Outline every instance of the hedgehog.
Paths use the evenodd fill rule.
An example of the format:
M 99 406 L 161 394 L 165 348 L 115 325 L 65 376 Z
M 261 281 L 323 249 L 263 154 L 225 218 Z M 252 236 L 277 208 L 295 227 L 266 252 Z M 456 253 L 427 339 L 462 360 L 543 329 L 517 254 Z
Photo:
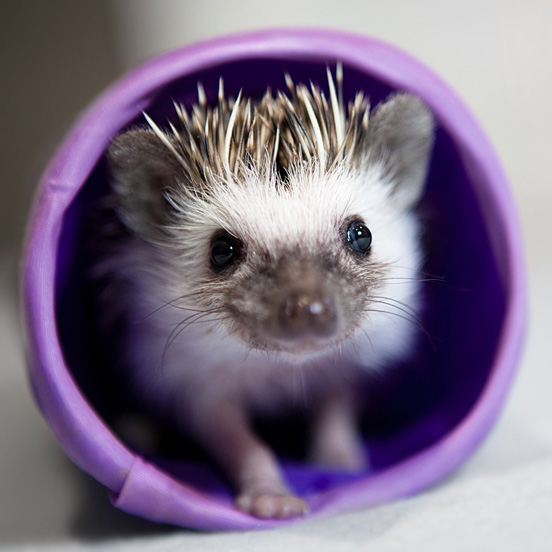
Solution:
M 218 465 L 236 491 L 236 508 L 258 518 L 279 519 L 301 516 L 308 511 L 308 504 L 290 489 L 274 452 L 255 432 L 253 421 L 260 416 L 277 419 L 291 412 L 303 412 L 308 420 L 308 461 L 321 466 L 355 472 L 367 469 L 369 461 L 357 424 L 362 409 L 354 391 L 368 376 L 406 360 L 420 338 L 422 225 L 416 209 L 424 190 L 434 132 L 434 119 L 421 99 L 407 92 L 394 93 L 372 110 L 367 95 L 359 91 L 347 105 L 343 96 L 343 69 L 338 64 L 334 74 L 327 70 L 327 86 L 296 84 L 286 75 L 287 88 L 255 98 L 226 96 L 221 78 L 217 100 L 210 106 L 204 88 L 198 84 L 198 102 L 190 108 L 175 102 L 175 118 L 163 128 L 145 113 L 147 125 L 123 133 L 113 140 L 107 153 L 116 215 L 126 232 L 99 262 L 119 291 L 106 309 L 124 312 L 121 363 L 140 401 L 169 417 L 181 432 L 196 441 Z

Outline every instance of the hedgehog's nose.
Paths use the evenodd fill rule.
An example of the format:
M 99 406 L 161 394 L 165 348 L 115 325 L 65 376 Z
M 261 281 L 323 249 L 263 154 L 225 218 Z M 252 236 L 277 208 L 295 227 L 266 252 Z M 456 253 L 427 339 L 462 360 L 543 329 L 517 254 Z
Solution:
M 282 337 L 289 339 L 300 339 L 307 336 L 320 337 L 328 337 L 335 332 L 337 325 L 337 316 L 333 300 L 324 294 L 314 291 L 301 291 L 288 294 L 280 304 L 278 320 Z

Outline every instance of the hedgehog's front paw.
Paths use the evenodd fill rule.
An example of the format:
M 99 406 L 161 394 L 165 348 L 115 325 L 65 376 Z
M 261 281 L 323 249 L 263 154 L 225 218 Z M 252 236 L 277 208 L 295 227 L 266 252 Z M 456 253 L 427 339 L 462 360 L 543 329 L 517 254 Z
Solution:
M 266 519 L 286 519 L 305 515 L 308 511 L 308 506 L 305 501 L 297 497 L 286 492 L 275 492 L 264 489 L 241 493 L 236 500 L 236 505 L 238 509 L 255 517 Z

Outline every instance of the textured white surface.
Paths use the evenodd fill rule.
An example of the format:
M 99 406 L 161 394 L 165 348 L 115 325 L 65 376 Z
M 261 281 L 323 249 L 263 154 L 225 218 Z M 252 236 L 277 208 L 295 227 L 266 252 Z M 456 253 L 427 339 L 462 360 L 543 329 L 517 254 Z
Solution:
M 239 29 L 271 25 L 308 24 L 344 28 L 385 38 L 424 60 L 448 80 L 473 109 L 489 133 L 510 176 L 523 218 L 531 281 L 531 325 L 526 353 L 505 411 L 487 442 L 461 470 L 437 487 L 414 498 L 370 510 L 300 524 L 276 531 L 238 534 L 200 534 L 159 527 L 118 512 L 109 505 L 105 490 L 79 471 L 61 453 L 31 400 L 26 379 L 14 290 L 16 286 L 14 263 L 7 257 L 0 265 L 0 551 L 79 551 L 84 550 L 155 551 L 200 550 L 204 551 L 293 550 L 461 551 L 548 552 L 552 547 L 552 372 L 549 361 L 552 303 L 551 206 L 552 202 L 550 136 L 552 125 L 552 33 L 552 3 L 547 1 L 480 0 L 454 3 L 425 0 L 418 2 L 343 2 L 339 4 L 281 1 L 275 13 L 258 2 L 237 1 L 218 5 L 196 2 L 189 9 L 189 17 L 178 19 L 173 12 L 158 15 L 171 1 L 155 2 L 157 15 L 126 17 L 128 4 L 144 4 L 135 0 L 113 2 L 118 11 L 125 16 L 134 50 L 124 58 L 129 64 L 157 50 L 188 40 Z M 141 49 L 132 35 L 141 36 L 147 50 Z M 143 22 L 148 20 L 149 26 L 142 34 Z

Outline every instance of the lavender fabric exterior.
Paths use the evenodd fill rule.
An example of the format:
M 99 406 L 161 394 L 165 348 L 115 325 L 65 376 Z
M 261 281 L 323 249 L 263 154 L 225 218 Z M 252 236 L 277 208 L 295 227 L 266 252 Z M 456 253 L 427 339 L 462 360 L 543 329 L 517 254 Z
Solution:
M 365 90 L 375 104 L 394 90 L 408 90 L 422 97 L 433 110 L 439 127 L 424 202 L 434 223 L 428 272 L 442 276 L 444 285 L 428 287 L 429 312 L 424 322 L 436 341 L 428 340 L 410 366 L 376 387 L 369 400 L 372 409 L 366 429 L 366 439 L 373 463 L 371 471 L 355 476 L 312 468 L 296 460 L 283 459 L 284 470 L 294 490 L 309 501 L 312 517 L 373 505 L 412 494 L 438 481 L 464 461 L 488 432 L 499 413 L 514 374 L 524 336 L 525 318 L 525 273 L 518 218 L 504 173 L 489 142 L 467 109 L 441 79 L 406 54 L 373 39 L 328 31 L 278 30 L 229 37 L 188 46 L 159 57 L 127 75 L 106 92 L 82 116 L 53 159 L 42 180 L 31 219 L 24 270 L 24 299 L 30 376 L 36 398 L 59 443 L 74 462 L 108 488 L 116 507 L 155 521 L 208 530 L 268 528 L 290 521 L 260 521 L 234 509 L 228 487 L 209 467 L 188 458 L 145 458 L 125 444 L 108 422 L 109 399 L 93 391 L 95 357 L 93 335 L 87 325 L 87 300 L 82 299 L 84 282 L 81 243 L 95 230 L 83 222 L 85 211 L 106 191 L 105 151 L 113 137 L 129 126 L 142 123 L 142 110 L 161 122 L 173 114 L 172 101 L 194 102 L 197 81 L 202 82 L 210 99 L 215 97 L 219 77 L 223 77 L 228 95 L 240 90 L 257 97 L 269 86 L 283 89 L 285 71 L 297 82 L 325 82 L 325 69 L 341 60 L 345 73 L 345 95 L 350 98 L 359 89 Z

